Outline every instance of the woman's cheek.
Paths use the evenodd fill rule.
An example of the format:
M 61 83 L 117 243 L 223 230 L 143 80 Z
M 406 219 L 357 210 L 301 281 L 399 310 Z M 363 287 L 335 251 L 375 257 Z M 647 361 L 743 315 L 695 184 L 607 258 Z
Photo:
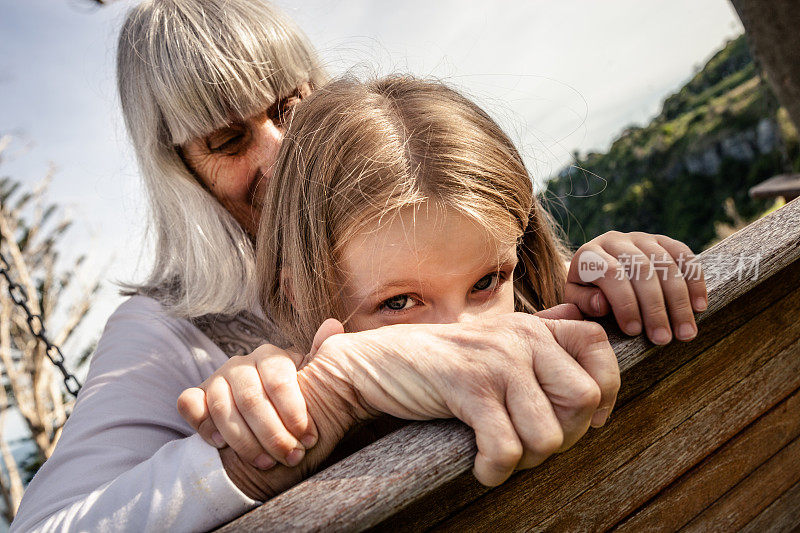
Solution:
M 218 194 L 232 201 L 249 203 L 250 184 L 254 178 L 252 170 L 248 164 L 240 161 L 227 163 L 219 166 L 217 170 L 217 174 Z

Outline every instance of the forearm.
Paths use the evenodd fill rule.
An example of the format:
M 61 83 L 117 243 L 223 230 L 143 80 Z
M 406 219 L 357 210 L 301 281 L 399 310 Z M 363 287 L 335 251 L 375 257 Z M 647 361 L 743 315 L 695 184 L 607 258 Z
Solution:
M 316 425 L 319 436 L 317 444 L 307 452 L 300 464 L 295 467 L 289 467 L 279 464 L 269 470 L 261 471 L 242 461 L 232 449 L 226 448 L 219 451 L 222 462 L 229 477 L 244 494 L 256 500 L 265 501 L 293 486 L 312 474 L 328 456 L 351 428 L 374 416 L 374 412 L 366 409 L 360 404 L 358 396 L 338 367 L 329 360 L 321 356 L 313 361 L 298 372 L 298 381 L 310 415 Z
M 204 369 L 228 359 L 222 352 L 207 352 L 190 342 L 195 330 L 186 323 L 163 316 L 156 302 L 138 296 L 120 307 L 110 319 L 94 355 L 82 390 L 52 456 L 46 461 L 28 487 L 13 526 L 12 531 L 184 530 L 195 531 L 212 529 L 247 511 L 256 503 L 242 494 L 227 477 L 219 460 L 217 450 L 208 445 L 180 419 L 174 404 L 180 391 L 201 380 Z
M 11 531 L 87 531 L 110 530 L 143 531 L 199 531 L 214 528 L 248 511 L 255 504 L 241 495 L 226 477 L 213 455 L 216 451 L 201 440 L 198 434 L 191 437 L 168 442 L 148 459 L 92 491 L 82 494 L 77 490 L 71 497 L 55 500 L 48 494 L 61 486 L 76 486 L 83 472 L 107 468 L 97 457 L 81 458 L 81 451 L 94 451 L 94 446 L 81 446 L 77 444 L 60 449 L 62 459 L 52 464 L 46 463 L 40 473 L 40 483 L 24 498 L 24 504 L 11 527 Z M 126 451 L 117 449 L 106 454 L 109 463 L 123 463 Z

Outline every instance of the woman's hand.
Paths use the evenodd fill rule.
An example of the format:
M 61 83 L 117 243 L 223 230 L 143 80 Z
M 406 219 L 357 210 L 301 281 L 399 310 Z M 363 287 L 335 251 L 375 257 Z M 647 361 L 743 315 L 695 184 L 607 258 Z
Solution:
M 517 312 L 475 322 L 440 325 L 397 325 L 357 333 L 341 334 L 341 324 L 331 319 L 320 328 L 307 364 L 296 374 L 300 389 L 319 432 L 319 441 L 296 468 L 279 465 L 268 471 L 259 470 L 228 448 L 220 450 L 221 460 L 231 480 L 249 497 L 262 501 L 294 485 L 315 469 L 350 428 L 382 412 L 409 419 L 460 418 L 475 430 L 478 449 L 474 472 L 479 481 L 489 486 L 501 483 L 516 469 L 535 467 L 553 453 L 567 449 L 587 431 L 589 425 L 603 425 L 615 402 L 620 383 L 618 363 L 601 325 L 578 320 L 581 316 L 575 305 L 561 305 L 534 316 Z
M 300 357 L 270 345 L 262 345 L 251 354 L 244 356 L 234 356 L 198 387 L 187 389 L 178 397 L 178 410 L 185 420 L 210 444 L 218 448 L 229 445 L 242 460 L 262 470 L 270 469 L 279 462 L 292 468 L 301 462 L 307 449 L 314 446 L 318 438 L 316 427 L 307 412 L 306 402 L 298 384 L 297 369 Z
M 617 361 L 602 327 L 596 323 L 552 318 L 577 318 L 581 315 L 573 305 L 567 305 L 545 313 L 549 318 L 516 313 L 473 322 L 438 325 L 395 325 L 367 331 L 332 336 L 322 343 L 317 353 L 300 374 L 311 372 L 331 390 L 350 390 L 338 399 L 347 405 L 350 418 L 365 419 L 379 411 L 407 419 L 459 418 L 475 430 L 478 450 L 473 471 L 480 482 L 487 485 L 499 485 L 516 469 L 529 468 L 540 463 L 553 453 L 570 448 L 593 425 L 603 425 L 614 403 L 620 385 Z
M 668 237 L 639 232 L 625 233 L 610 231 L 579 247 L 570 264 L 565 293 L 565 301 L 576 305 L 588 316 L 603 316 L 612 311 L 621 329 L 629 335 L 640 335 L 644 323 L 649 339 L 656 344 L 668 344 L 674 334 L 680 341 L 692 340 L 698 332 L 693 313 L 705 310 L 707 306 L 707 294 L 702 268 L 687 245 Z

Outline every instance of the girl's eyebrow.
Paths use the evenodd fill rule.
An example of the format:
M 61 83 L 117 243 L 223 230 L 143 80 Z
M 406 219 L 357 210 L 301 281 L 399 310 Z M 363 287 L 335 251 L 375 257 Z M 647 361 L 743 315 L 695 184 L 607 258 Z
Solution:
M 384 296 L 393 290 L 402 289 L 407 290 L 411 287 L 417 287 L 426 283 L 418 278 L 401 278 L 395 279 L 375 285 L 353 295 L 353 297 L 362 302 Z M 514 267 L 517 263 L 516 247 L 506 253 L 498 256 L 497 261 L 490 268 L 487 263 L 487 273 Z
M 356 294 L 355 297 L 362 300 L 365 300 L 378 297 L 388 292 L 393 289 L 399 289 L 401 288 L 406 289 L 410 287 L 420 285 L 420 279 L 399 279 L 397 280 L 392 280 L 388 282 L 379 284 L 374 286 L 366 292 Z

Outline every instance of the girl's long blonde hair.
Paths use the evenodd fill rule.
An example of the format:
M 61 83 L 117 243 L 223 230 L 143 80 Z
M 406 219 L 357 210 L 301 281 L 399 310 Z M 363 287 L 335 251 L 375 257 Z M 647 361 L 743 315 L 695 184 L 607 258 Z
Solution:
M 477 221 L 502 241 L 518 242 L 518 266 L 515 272 L 516 309 L 532 312 L 561 303 L 566 275 L 566 248 L 556 232 L 556 226 L 534 195 L 532 181 L 516 148 L 496 123 L 477 105 L 442 83 L 405 76 L 394 76 L 368 82 L 342 78 L 322 88 L 298 106 L 284 139 L 272 179 L 267 189 L 257 241 L 257 270 L 264 310 L 286 336 L 285 342 L 307 350 L 319 325 L 326 318 L 348 319 L 338 297 L 343 282 L 337 265 L 342 247 L 352 237 L 364 231 L 374 231 L 385 218 L 407 207 L 429 203 L 452 209 Z

